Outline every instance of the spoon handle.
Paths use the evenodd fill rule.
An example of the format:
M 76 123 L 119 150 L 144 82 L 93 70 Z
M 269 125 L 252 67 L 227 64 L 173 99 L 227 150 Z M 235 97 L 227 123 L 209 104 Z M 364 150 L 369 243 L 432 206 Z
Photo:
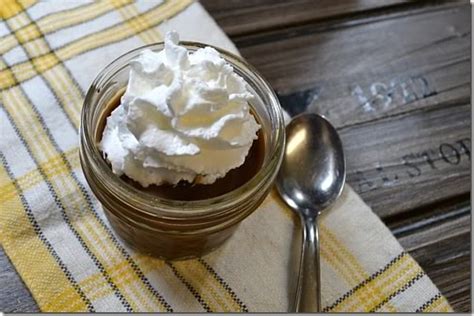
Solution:
M 303 240 L 298 283 L 296 295 L 295 306 L 296 312 L 320 312 L 321 310 L 320 266 L 319 247 L 318 216 L 312 216 L 304 215 L 301 216 L 303 231 Z

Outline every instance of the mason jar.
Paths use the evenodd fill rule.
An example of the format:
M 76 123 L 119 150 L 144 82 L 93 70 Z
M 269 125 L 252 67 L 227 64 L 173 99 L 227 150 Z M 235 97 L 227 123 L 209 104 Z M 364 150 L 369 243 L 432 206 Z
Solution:
M 160 51 L 164 48 L 164 43 L 157 43 L 132 50 L 113 61 L 100 72 L 89 88 L 82 108 L 80 134 L 80 157 L 82 169 L 89 186 L 101 204 L 111 226 L 120 239 L 129 246 L 141 252 L 165 259 L 182 259 L 202 256 L 224 243 L 238 227 L 239 223 L 256 210 L 267 195 L 277 174 L 283 155 L 285 143 L 285 126 L 282 111 L 276 95 L 269 85 L 254 68 L 237 56 L 218 48 L 215 48 L 221 55 L 247 83 L 255 97 L 250 103 L 252 111 L 262 128 L 264 140 L 264 157 L 262 166 L 251 179 L 239 187 L 225 194 L 212 198 L 188 201 L 164 198 L 133 186 L 112 172 L 98 145 L 101 139 L 104 125 L 103 121 L 108 112 L 107 106 L 110 100 L 126 87 L 130 69 L 130 61 L 138 56 L 141 51 L 145 49 Z M 191 42 L 179 43 L 191 52 L 209 45 Z

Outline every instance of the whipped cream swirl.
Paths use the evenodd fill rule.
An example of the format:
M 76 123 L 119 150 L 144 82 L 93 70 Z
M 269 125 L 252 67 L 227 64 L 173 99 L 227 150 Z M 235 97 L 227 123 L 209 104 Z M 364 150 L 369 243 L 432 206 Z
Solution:
M 166 35 L 164 50 L 157 52 L 143 50 L 138 57 L 130 62 L 131 67 L 128 85 L 119 105 L 107 119 L 100 146 L 105 158 L 110 162 L 113 172 L 119 175 L 124 174 L 146 187 L 152 184 L 160 185 L 164 183 L 175 184 L 182 180 L 206 184 L 211 184 L 217 179 L 225 176 L 228 171 L 243 164 L 260 127 L 250 112 L 248 103 L 253 97 L 246 83 L 220 55 L 214 48 L 206 47 L 191 53 L 184 47 L 179 46 L 179 35 L 175 32 L 171 32 Z

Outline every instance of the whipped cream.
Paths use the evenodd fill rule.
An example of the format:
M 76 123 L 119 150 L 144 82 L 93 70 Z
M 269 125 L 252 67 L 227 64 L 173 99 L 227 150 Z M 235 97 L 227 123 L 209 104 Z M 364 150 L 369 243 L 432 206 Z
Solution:
M 164 50 L 157 52 L 143 50 L 138 57 L 130 62 L 131 67 L 128 85 L 119 105 L 107 119 L 100 146 L 105 158 L 110 162 L 113 172 L 119 175 L 124 174 L 146 187 L 152 184 L 160 185 L 164 183 L 175 184 L 182 180 L 206 184 L 211 184 L 217 179 L 225 176 L 228 171 L 243 164 L 260 127 L 250 112 L 248 103 L 253 97 L 246 83 L 220 55 L 214 48 L 206 47 L 191 53 L 184 47 L 179 46 L 179 35 L 175 32 L 169 32 L 166 36 Z

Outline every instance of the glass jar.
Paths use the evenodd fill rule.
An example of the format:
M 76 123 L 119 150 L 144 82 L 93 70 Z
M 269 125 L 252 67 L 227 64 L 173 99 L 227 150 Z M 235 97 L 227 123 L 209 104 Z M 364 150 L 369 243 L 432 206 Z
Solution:
M 240 222 L 254 211 L 267 196 L 282 160 L 285 143 L 285 127 L 282 111 L 275 93 L 255 69 L 237 56 L 217 48 L 221 55 L 248 84 L 255 96 L 250 105 L 264 131 L 265 155 L 262 167 L 249 181 L 232 191 L 216 197 L 202 200 L 185 201 L 166 199 L 138 189 L 114 174 L 101 153 L 98 146 L 102 136 L 103 118 L 108 101 L 127 86 L 129 72 L 129 62 L 145 48 L 160 52 L 164 47 L 162 42 L 141 47 L 131 51 L 116 59 L 102 70 L 93 82 L 87 93 L 82 110 L 80 136 L 80 160 L 85 177 L 95 195 L 102 204 L 105 214 L 117 235 L 129 246 L 142 252 L 166 259 L 181 259 L 200 256 L 218 247 L 230 237 Z M 191 42 L 180 42 L 191 52 L 208 45 Z

